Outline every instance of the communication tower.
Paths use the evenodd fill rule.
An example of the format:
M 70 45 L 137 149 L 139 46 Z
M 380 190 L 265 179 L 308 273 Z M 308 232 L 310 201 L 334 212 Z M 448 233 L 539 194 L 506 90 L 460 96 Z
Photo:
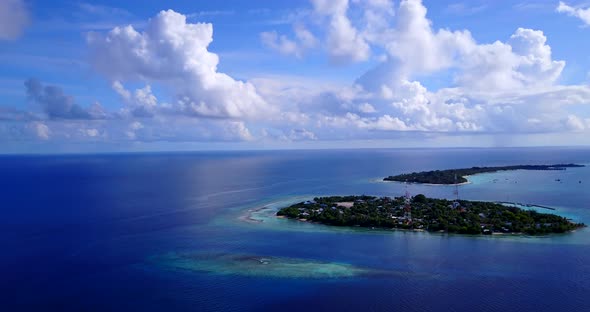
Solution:
M 411 196 L 408 189 L 408 184 L 406 179 L 405 186 L 405 198 L 404 203 L 405 201 L 404 210 L 404 216 L 406 220 L 410 223 L 412 222 L 411 205 Z
M 456 196 L 456 200 L 458 203 L 459 199 L 459 187 L 457 179 L 457 175 L 455 173 L 454 180 L 455 186 L 454 195 Z
M 459 198 L 460 200 L 459 193 L 459 187 L 457 179 L 457 175 L 455 174 L 454 178 L 455 186 L 454 194 L 455 196 L 455 200 L 453 203 L 453 208 L 457 209 L 458 208 L 460 207 Z

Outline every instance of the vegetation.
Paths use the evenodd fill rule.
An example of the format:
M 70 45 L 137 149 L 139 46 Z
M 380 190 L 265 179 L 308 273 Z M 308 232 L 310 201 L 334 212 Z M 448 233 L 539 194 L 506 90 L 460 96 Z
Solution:
M 391 176 L 384 178 L 384 181 L 391 181 L 417 183 L 440 184 L 448 184 L 463 183 L 467 182 L 466 176 L 482 173 L 487 173 L 500 171 L 517 170 L 566 170 L 566 168 L 579 167 L 584 167 L 583 165 L 571 164 L 558 164 L 554 165 L 519 165 L 511 166 L 489 167 L 476 167 L 461 169 L 453 169 L 429 171 Z
M 335 226 L 353 226 L 387 228 L 410 229 L 453 233 L 470 234 L 517 233 L 532 235 L 538 235 L 567 232 L 586 225 L 579 223 L 574 223 L 563 217 L 552 214 L 541 213 L 489 202 L 467 201 L 462 200 L 455 202 L 443 199 L 432 199 L 420 194 L 410 198 L 399 197 L 393 198 L 388 197 L 358 196 L 339 196 L 315 198 L 313 201 L 301 202 L 279 210 L 276 215 L 293 219 L 297 219 Z M 407 206 L 411 207 L 411 217 L 408 213 Z

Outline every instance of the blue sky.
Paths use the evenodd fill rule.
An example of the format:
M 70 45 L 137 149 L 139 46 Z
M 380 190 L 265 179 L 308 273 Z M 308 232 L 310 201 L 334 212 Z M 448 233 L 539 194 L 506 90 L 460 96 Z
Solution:
M 16 153 L 287 148 L 497 146 L 582 145 L 590 144 L 590 55 L 590 3 L 579 1 L 391 1 L 387 0 L 233 1 L 41 1 L 5 0 L 0 7 L 0 153 Z

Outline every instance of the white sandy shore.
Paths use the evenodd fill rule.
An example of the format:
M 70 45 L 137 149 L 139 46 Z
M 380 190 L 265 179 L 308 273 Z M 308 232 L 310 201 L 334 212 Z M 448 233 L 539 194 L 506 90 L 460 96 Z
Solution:
M 403 184 L 407 183 L 410 185 L 416 185 L 435 186 L 460 186 L 465 185 L 472 184 L 472 182 L 468 180 L 467 182 L 452 184 L 442 184 L 422 183 L 405 182 L 395 181 L 385 181 L 381 179 L 381 181 L 379 182 L 386 183 L 396 183 Z M 466 180 L 468 177 L 469 176 L 465 176 Z
M 545 237 L 549 237 L 552 235 L 546 235 L 530 236 L 520 232 L 494 232 L 489 235 L 474 235 L 453 233 L 443 232 L 445 231 L 430 232 L 423 229 L 405 229 L 401 228 L 361 227 L 356 226 L 342 227 L 334 227 L 305 219 L 290 219 L 284 216 L 278 216 L 274 215 L 275 218 L 280 219 L 286 219 L 306 223 L 322 225 L 323 226 L 333 228 L 333 230 L 341 230 L 342 228 L 355 230 L 362 229 L 363 232 L 380 231 L 388 232 L 389 231 L 393 231 L 423 233 L 427 233 L 433 235 L 439 234 L 440 235 L 456 235 L 481 238 L 490 237 L 522 237 L 526 238 L 533 237 L 538 238 Z M 254 218 L 253 214 L 262 211 L 275 209 L 271 207 L 272 203 L 267 205 L 247 210 L 244 214 L 239 217 L 240 221 L 253 224 L 259 224 L 264 222 L 264 220 Z M 574 232 L 578 230 L 575 229 L 569 232 Z

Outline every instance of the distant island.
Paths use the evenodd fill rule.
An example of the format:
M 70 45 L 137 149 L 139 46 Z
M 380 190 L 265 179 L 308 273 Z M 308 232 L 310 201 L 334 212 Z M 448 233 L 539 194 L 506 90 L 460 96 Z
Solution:
M 374 228 L 388 228 L 436 232 L 468 234 L 513 234 L 542 235 L 554 233 L 564 233 L 586 226 L 581 223 L 575 223 L 561 216 L 506 206 L 497 203 L 461 200 L 457 201 L 451 201 L 443 199 L 434 199 L 420 194 L 413 197 L 399 197 L 349 196 L 318 197 L 312 200 L 295 204 L 281 209 L 277 212 L 277 216 L 335 226 L 354 226 Z
M 433 171 L 416 172 L 407 174 L 403 174 L 387 177 L 382 180 L 387 181 L 391 181 L 415 183 L 430 184 L 439 184 L 444 185 L 459 184 L 468 182 L 465 176 L 473 175 L 483 173 L 488 173 L 501 171 L 518 170 L 566 170 L 566 168 L 584 167 L 584 165 L 572 164 L 558 164 L 554 165 L 519 165 L 509 166 L 487 167 L 476 167 L 460 169 L 437 170 Z

